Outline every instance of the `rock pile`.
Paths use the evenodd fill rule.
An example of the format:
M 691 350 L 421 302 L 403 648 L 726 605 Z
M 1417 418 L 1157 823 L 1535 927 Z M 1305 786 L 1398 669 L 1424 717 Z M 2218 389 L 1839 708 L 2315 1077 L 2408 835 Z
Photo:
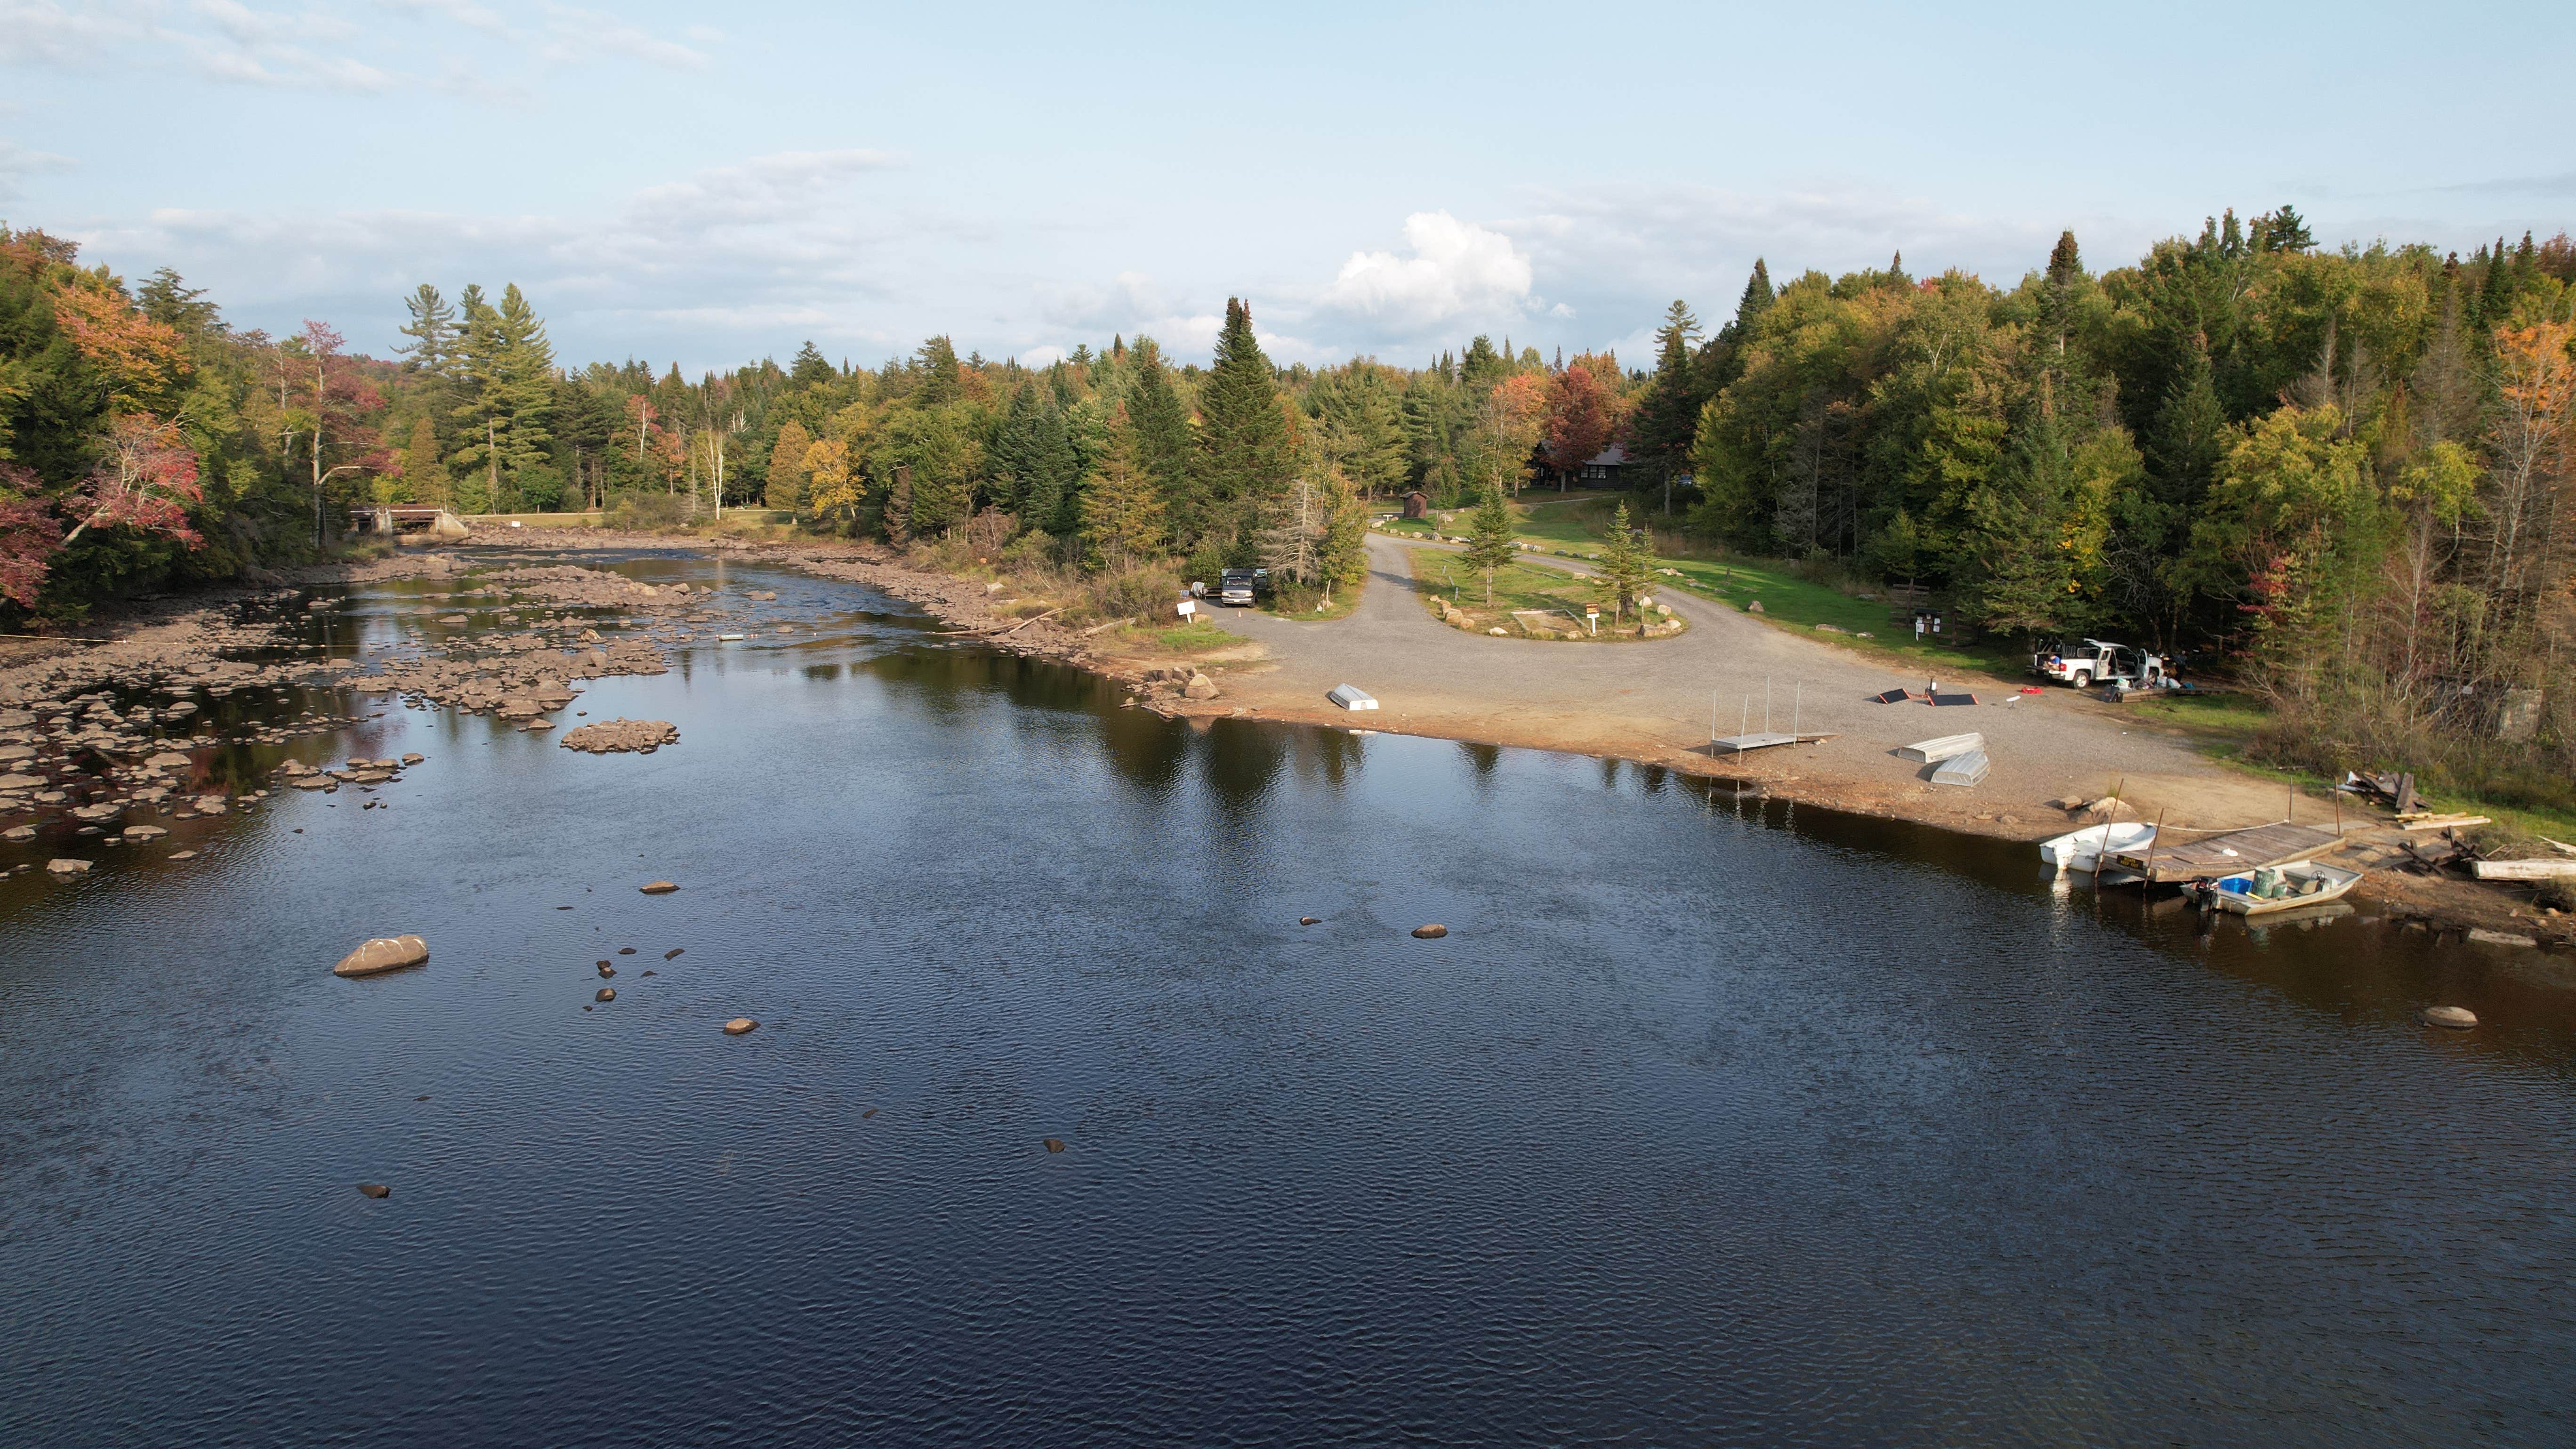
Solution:
M 648 754 L 663 745 L 676 743 L 679 737 L 676 727 L 669 722 L 620 718 L 581 726 L 568 732 L 560 742 L 563 747 L 598 754 L 614 752 L 634 752 Z

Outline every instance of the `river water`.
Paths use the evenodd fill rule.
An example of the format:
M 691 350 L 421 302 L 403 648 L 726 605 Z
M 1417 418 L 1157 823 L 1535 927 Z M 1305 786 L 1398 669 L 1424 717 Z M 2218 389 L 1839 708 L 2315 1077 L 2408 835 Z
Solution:
M 2363 916 L 2263 931 L 2048 881 L 2029 850 L 1763 801 L 1620 763 L 1327 730 L 1158 720 L 1072 670 L 984 653 L 858 586 L 642 554 L 615 563 L 634 576 L 775 588 L 816 630 L 685 647 L 666 676 L 596 681 L 581 708 L 676 722 L 682 741 L 651 756 L 585 757 L 488 719 L 405 708 L 287 749 L 310 761 L 420 750 L 430 761 L 374 796 L 298 794 L 116 851 L 88 878 L 0 881 L 0 1444 L 2336 1443 L 2576 1440 L 2576 1008 L 2545 958 L 2455 945 Z M 360 588 L 308 627 L 349 650 L 444 607 L 401 582 Z M 328 970 L 360 938 L 402 930 L 430 940 L 427 968 L 352 982 Z M 2473 1006 L 2491 1025 L 2434 1035 L 2409 1014 L 2436 1000 Z M 219 766 L 252 785 L 282 751 L 239 748 Z M 599 958 L 618 963 L 617 1000 L 591 1008 Z

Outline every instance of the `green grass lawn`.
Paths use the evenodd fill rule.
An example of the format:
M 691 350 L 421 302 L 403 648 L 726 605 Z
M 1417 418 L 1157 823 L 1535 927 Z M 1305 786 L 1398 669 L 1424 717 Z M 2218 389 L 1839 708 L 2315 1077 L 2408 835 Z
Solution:
M 1127 624 L 1106 632 L 1105 645 L 1130 652 L 1199 653 L 1235 647 L 1244 643 L 1241 637 L 1208 622 L 1195 619 L 1188 623 L 1171 626 Z
M 1583 642 L 1637 641 L 1633 613 L 1617 631 L 1605 612 L 1597 637 L 1587 632 L 1586 609 L 1598 607 L 1595 581 L 1534 563 L 1518 561 L 1495 572 L 1489 601 L 1483 572 L 1469 567 L 1459 556 L 1436 549 L 1409 549 L 1414 577 L 1427 609 L 1439 618 L 1441 601 L 1451 601 L 1468 615 L 1470 632 L 1482 632 L 1497 625 L 1521 634 L 1525 628 L 1514 616 L 1514 611 L 1546 611 L 1551 629 L 1560 630 Z

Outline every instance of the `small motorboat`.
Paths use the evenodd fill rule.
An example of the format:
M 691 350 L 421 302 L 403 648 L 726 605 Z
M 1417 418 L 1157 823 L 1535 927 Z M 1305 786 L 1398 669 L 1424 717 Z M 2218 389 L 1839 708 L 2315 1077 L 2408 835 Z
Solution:
M 2043 862 L 2061 871 L 2095 872 L 2105 853 L 2137 853 L 2152 843 L 2158 831 L 2155 825 L 2136 822 L 2113 822 L 2083 829 L 2042 842 L 2039 847 Z
M 2217 878 L 2199 887 L 2204 902 L 2230 912 L 2252 916 L 2317 906 L 2334 900 L 2346 893 L 2362 878 L 2362 873 L 2313 861 L 2262 867 L 2250 872 Z

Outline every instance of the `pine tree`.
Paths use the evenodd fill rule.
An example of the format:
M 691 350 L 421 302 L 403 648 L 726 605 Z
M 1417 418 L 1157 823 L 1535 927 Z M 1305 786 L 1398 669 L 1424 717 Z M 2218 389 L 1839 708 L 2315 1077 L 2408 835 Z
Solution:
M 1603 600 L 1611 605 L 1615 624 L 1643 591 L 1650 573 L 1650 556 L 1640 544 L 1631 523 L 1626 503 L 1623 499 L 1615 508 L 1610 534 L 1597 563 L 1597 588 Z
M 927 339 L 916 355 L 922 378 L 916 399 L 923 407 L 938 407 L 957 400 L 962 394 L 962 377 L 960 365 L 951 340 L 944 334 Z
M 2046 280 L 2053 286 L 2062 287 L 2071 285 L 2084 276 L 2084 269 L 2077 240 L 2070 228 L 2061 232 L 2061 236 L 2052 249 L 2046 268 Z
M 812 445 L 811 436 L 802 424 L 792 419 L 783 424 L 772 447 L 768 465 L 764 502 L 769 509 L 784 511 L 801 510 L 806 504 L 807 458 Z
M 1517 557 L 1516 532 L 1512 515 L 1499 485 L 1489 484 L 1472 515 L 1464 560 L 1471 567 L 1482 570 L 1485 576 L 1487 605 L 1491 606 L 1495 573 Z
M 2506 324 L 2509 319 L 2511 300 L 2510 278 L 2504 242 L 2500 235 L 2493 251 L 2488 255 L 2474 312 L 2473 321 L 2482 343 L 2493 330 Z
M 398 330 L 414 341 L 397 349 L 414 368 L 433 376 L 446 376 L 454 362 L 458 339 L 456 315 L 436 287 L 423 282 L 404 303 L 412 320 Z
M 1280 407 L 1273 367 L 1258 345 L 1247 304 L 1230 297 L 1213 364 L 1201 389 L 1200 455 L 1210 499 L 1218 505 L 1236 504 L 1253 513 L 1286 491 L 1292 464 L 1286 422 Z
M 792 385 L 799 388 L 811 387 L 834 381 L 838 375 L 836 370 L 808 339 L 802 344 L 792 360 L 789 376 Z
M 1645 394 L 1632 416 L 1630 454 L 1664 490 L 1663 512 L 1670 513 L 1670 487 L 1673 476 L 1686 468 L 1704 396 L 1698 391 L 1693 342 L 1699 325 L 1684 301 L 1673 301 L 1657 334 L 1657 366 Z
M 1027 504 L 1039 468 L 1038 415 L 1041 409 L 1034 383 L 1024 379 L 1014 393 L 989 446 L 987 464 L 994 503 L 1018 516 L 1025 527 L 1045 529 L 1046 523 L 1029 515 Z
M 1134 462 L 1134 437 L 1123 414 L 1114 421 L 1109 449 L 1101 468 L 1082 491 L 1080 502 L 1080 536 L 1094 568 L 1120 573 L 1159 554 L 1166 542 L 1163 527 L 1164 502 L 1155 484 Z
M 431 418 L 424 415 L 415 420 L 402 459 L 403 482 L 412 502 L 445 507 L 449 501 L 447 480 Z
M 1205 527 L 1205 501 L 1194 459 L 1194 444 L 1187 408 L 1172 383 L 1170 370 L 1151 339 L 1141 338 L 1129 351 L 1135 375 L 1128 395 L 1127 412 L 1133 463 L 1158 488 L 1164 501 L 1166 526 L 1185 545 L 1197 543 Z

